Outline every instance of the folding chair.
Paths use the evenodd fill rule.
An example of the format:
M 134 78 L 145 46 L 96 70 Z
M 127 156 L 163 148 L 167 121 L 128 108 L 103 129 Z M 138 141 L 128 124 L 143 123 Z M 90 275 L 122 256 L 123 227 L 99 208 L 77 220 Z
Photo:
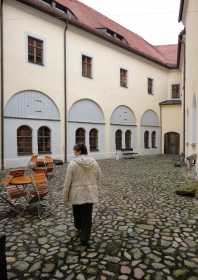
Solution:
M 51 209 L 52 211 L 51 206 L 50 204 L 52 201 L 52 199 L 49 193 L 48 183 L 47 178 L 45 175 L 46 174 L 39 173 L 35 173 L 32 175 L 33 189 L 30 194 L 31 194 L 31 199 L 30 203 L 33 204 L 37 204 L 38 216 L 41 220 L 42 216 L 41 209 L 42 205 L 47 207 L 46 209 L 52 214 Z M 48 196 L 48 200 L 47 198 Z M 50 199 L 50 203 L 49 202 Z M 43 205 L 44 204 L 46 205 Z

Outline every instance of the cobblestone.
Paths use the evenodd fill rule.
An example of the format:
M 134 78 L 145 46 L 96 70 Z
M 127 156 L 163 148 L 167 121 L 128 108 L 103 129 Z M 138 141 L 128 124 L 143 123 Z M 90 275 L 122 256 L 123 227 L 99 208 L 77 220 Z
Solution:
M 82 280 L 86 279 L 90 280 L 99 279 L 103 280 L 116 279 L 175 280 L 191 280 L 198 279 L 198 204 L 196 200 L 175 195 L 175 189 L 190 182 L 190 178 L 184 168 L 175 168 L 173 159 L 164 157 L 140 157 L 134 160 L 105 160 L 99 162 L 103 171 L 102 185 L 100 189 L 100 203 L 94 207 L 92 235 L 88 249 L 80 246 L 79 240 L 74 238 L 74 229 L 71 208 L 64 209 L 62 191 L 66 166 L 56 168 L 54 177 L 49 182 L 51 192 L 56 206 L 53 215 L 41 220 L 32 213 L 28 213 L 21 217 L 14 214 L 4 205 L 0 203 L 0 232 L 7 235 L 7 247 L 8 273 L 9 279 L 53 279 L 69 280 L 76 279 Z

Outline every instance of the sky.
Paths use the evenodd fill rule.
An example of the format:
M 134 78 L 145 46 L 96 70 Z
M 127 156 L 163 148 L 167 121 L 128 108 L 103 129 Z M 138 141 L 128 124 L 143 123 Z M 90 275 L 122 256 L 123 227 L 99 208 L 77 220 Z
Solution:
M 178 16 L 179 12 L 180 0 L 79 0 L 82 2 L 93 8 L 117 22 L 141 36 L 150 43 L 154 45 L 167 44 L 174 44 L 178 42 L 178 35 L 183 28 L 182 24 L 178 22 Z

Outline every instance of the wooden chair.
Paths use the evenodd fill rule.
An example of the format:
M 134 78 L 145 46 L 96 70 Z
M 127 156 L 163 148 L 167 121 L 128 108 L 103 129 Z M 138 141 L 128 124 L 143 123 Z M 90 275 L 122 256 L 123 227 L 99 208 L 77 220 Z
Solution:
M 14 176 L 8 175 L 0 182 L 1 191 L 0 194 L 0 199 L 7 204 L 13 208 L 16 212 L 20 212 L 17 206 L 21 205 L 24 211 L 28 202 L 28 193 L 23 187 L 11 185 L 11 182 Z
M 52 176 L 53 175 L 54 167 L 54 162 L 52 157 L 50 156 L 45 156 L 45 159 L 47 171 L 48 176 Z
M 31 160 L 30 160 L 33 165 L 36 165 L 38 157 L 38 155 L 34 154 L 33 154 L 31 158 Z
M 42 216 L 41 210 L 42 204 L 46 203 L 45 204 L 46 207 L 47 205 L 48 213 L 52 212 L 51 211 L 50 209 L 51 207 L 50 202 L 52 201 L 50 196 L 49 193 L 48 183 L 46 175 L 43 173 L 35 173 L 32 175 L 33 189 L 31 192 L 31 203 L 35 203 L 37 204 L 38 216 L 41 220 Z

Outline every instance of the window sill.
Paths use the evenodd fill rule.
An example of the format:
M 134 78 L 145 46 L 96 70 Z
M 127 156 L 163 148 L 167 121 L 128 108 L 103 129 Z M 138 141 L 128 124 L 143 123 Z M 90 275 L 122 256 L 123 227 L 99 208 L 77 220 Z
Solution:
M 88 79 L 93 80 L 93 79 L 92 75 L 91 77 L 87 76 L 83 76 L 82 74 L 82 78 L 84 78 Z
M 21 154 L 17 154 L 17 156 L 22 157 L 27 157 L 32 156 L 32 153 L 26 154 L 19 153 Z
M 42 63 L 43 64 L 37 63 L 33 63 L 35 62 L 28 61 L 28 63 L 31 63 L 29 64 L 34 65 L 44 67 L 46 65 Z
M 52 152 L 38 152 L 38 155 L 45 155 L 52 154 Z

